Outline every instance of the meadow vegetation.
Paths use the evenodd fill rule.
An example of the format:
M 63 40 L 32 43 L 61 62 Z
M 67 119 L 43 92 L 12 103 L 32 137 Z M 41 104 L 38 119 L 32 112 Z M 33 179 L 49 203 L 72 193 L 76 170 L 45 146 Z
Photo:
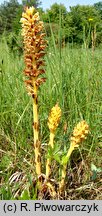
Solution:
M 66 154 L 70 144 L 70 138 L 77 123 L 83 120 L 85 120 L 89 126 L 89 133 L 87 139 L 73 152 L 67 167 L 66 180 L 66 189 L 64 195 L 59 199 L 102 199 L 102 115 L 102 57 L 102 51 L 101 44 L 93 50 L 91 46 L 89 48 L 83 43 L 79 45 L 73 44 L 73 41 L 62 46 L 61 41 L 61 35 L 58 33 L 58 39 L 59 43 L 56 43 L 55 36 L 51 27 L 51 33 L 50 38 L 47 38 L 48 44 L 44 58 L 45 60 L 45 72 L 46 82 L 40 86 L 38 96 L 40 131 L 39 135 L 41 143 L 41 153 L 43 169 L 43 173 L 45 173 L 45 166 L 47 158 L 47 150 L 49 155 L 52 154 L 51 149 L 48 150 L 49 134 L 49 130 L 47 125 L 49 113 L 53 106 L 58 102 L 62 112 L 60 123 L 55 135 L 53 154 L 53 159 L 51 173 L 56 182 L 60 181 L 61 171 L 60 160 Z M 25 78 L 23 72 L 25 66 L 24 65 L 23 54 L 17 49 L 11 50 L 6 35 L 1 35 L 0 42 L 0 114 L 0 167 L 0 199 L 37 199 L 37 192 L 35 188 L 35 179 L 36 175 L 35 168 L 33 144 L 33 129 L 32 125 L 33 121 L 32 104 L 32 98 L 27 94 L 24 82 Z M 44 199 L 50 199 L 47 193 Z
M 82 119 L 85 119 L 89 125 L 90 129 L 90 133 L 88 138 L 80 148 L 80 151 L 76 151 L 68 168 L 68 174 L 67 178 L 72 178 L 70 184 L 80 185 L 93 183 L 93 185 L 100 182 L 100 173 L 97 173 L 96 179 L 92 180 L 93 174 L 91 168 L 91 162 L 98 168 L 102 165 L 101 157 L 102 151 L 102 135 L 101 131 L 102 123 L 101 121 L 102 117 L 102 96 L 101 94 L 102 90 L 101 79 L 102 73 L 101 50 L 97 49 L 93 57 L 91 50 L 81 49 L 72 49 L 67 46 L 61 50 L 61 58 L 59 51 L 51 47 L 48 48 L 46 58 L 46 82 L 41 87 L 39 95 L 39 108 L 40 130 L 40 137 L 42 141 L 42 145 L 43 155 L 46 151 L 46 147 L 48 140 L 48 133 L 47 122 L 49 111 L 55 104 L 58 101 L 62 110 L 62 116 L 60 125 L 56 137 L 56 144 L 58 144 L 60 151 L 65 151 L 69 144 L 69 138 L 76 123 Z M 32 147 L 33 145 L 32 116 L 32 111 L 31 100 L 26 93 L 25 86 L 23 82 L 23 76 L 22 71 L 24 66 L 22 56 L 15 55 L 10 52 L 5 40 L 1 41 L 0 49 L 4 50 L 1 52 L 0 77 L 1 81 L 0 90 L 1 106 L 0 110 L 1 126 L 0 136 L 1 172 L 1 191 L 3 199 L 9 199 L 13 196 L 10 192 L 10 186 L 8 183 L 10 176 L 14 173 L 18 172 L 26 174 L 30 179 L 30 173 L 34 172 L 33 160 L 34 156 Z M 101 192 L 96 186 L 95 197 L 100 196 Z M 56 165 L 53 173 L 55 175 L 57 167 Z M 76 176 L 74 176 L 73 167 L 76 172 Z M 17 185 L 22 184 L 20 179 Z M 63 125 L 66 124 L 65 132 Z M 78 169 L 80 174 L 77 174 Z M 15 181 L 14 185 L 16 185 Z

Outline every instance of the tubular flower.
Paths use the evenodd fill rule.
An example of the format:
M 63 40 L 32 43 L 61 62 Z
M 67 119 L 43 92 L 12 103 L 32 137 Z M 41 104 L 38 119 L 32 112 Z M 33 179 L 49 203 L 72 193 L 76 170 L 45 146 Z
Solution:
M 61 110 L 59 106 L 58 105 L 57 103 L 51 110 L 48 120 L 48 126 L 50 131 L 54 133 L 54 132 L 58 126 L 58 125 L 60 121 L 61 114 Z
M 84 121 L 79 122 L 76 126 L 73 131 L 73 136 L 71 138 L 71 144 L 72 148 L 78 147 L 80 142 L 82 142 L 85 138 L 86 140 L 87 135 L 89 132 L 89 127 L 87 123 L 83 120 Z
M 29 80 L 26 81 L 29 87 L 28 88 L 29 92 L 33 95 L 32 85 L 33 87 L 34 85 L 38 86 L 43 82 L 46 80 L 43 78 L 38 78 L 39 75 L 45 73 L 44 69 L 42 69 L 43 64 L 44 66 L 44 61 L 42 58 L 45 54 L 44 49 L 45 51 L 46 45 L 46 40 L 44 40 L 44 38 L 45 34 L 43 32 L 44 28 L 42 20 L 41 22 L 38 11 L 37 13 L 34 7 L 29 7 L 31 8 L 26 8 L 25 12 L 22 13 L 22 17 L 20 21 L 22 24 L 22 34 L 24 41 L 24 54 L 25 64 L 26 66 L 24 71 L 25 75 L 29 77 Z

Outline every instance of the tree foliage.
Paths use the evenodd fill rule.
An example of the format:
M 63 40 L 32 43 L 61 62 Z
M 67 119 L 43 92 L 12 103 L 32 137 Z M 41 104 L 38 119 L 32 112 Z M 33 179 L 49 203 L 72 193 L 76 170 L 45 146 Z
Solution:
M 102 0 L 101 2 L 95 3 L 94 6 L 96 10 L 98 10 L 102 18 Z
M 97 40 L 97 44 L 101 43 L 102 41 L 102 2 L 97 3 L 92 6 L 88 5 L 78 5 L 71 7 L 70 6 L 70 11 L 67 11 L 66 7 L 62 4 L 56 4 L 58 3 L 53 4 L 50 8 L 45 11 L 40 7 L 39 9 L 39 7 L 41 4 L 40 0 L 22 0 L 22 3 L 19 3 L 18 0 L 9 0 L 9 2 L 4 1 L 4 3 L 0 5 L 0 33 L 1 35 L 4 31 L 19 34 L 20 28 L 20 20 L 21 16 L 24 6 L 32 6 L 36 7 L 40 14 L 45 24 L 45 28 L 47 33 L 47 36 L 50 37 L 53 31 L 53 33 L 56 39 L 56 42 L 59 36 L 61 37 L 61 41 L 69 42 L 69 43 L 73 41 L 74 43 L 81 44 L 91 36 L 92 31 L 96 30 Z
M 21 5 L 18 1 L 19 0 L 9 0 L 9 3 L 8 1 L 4 1 L 4 3 L 0 5 L 0 33 L 3 33 L 5 31 L 10 32 L 15 31 L 17 33 L 19 31 L 20 27 L 20 23 L 19 23 L 21 16 L 24 6 L 29 6 L 33 5 L 34 7 L 38 7 L 38 6 L 41 2 L 38 0 L 23 0 Z
M 73 28 L 71 36 L 73 37 L 74 42 L 78 42 L 79 43 L 83 41 L 83 33 L 87 36 L 88 36 L 90 30 L 91 31 L 94 27 L 96 24 L 98 29 L 100 21 L 101 18 L 99 13 L 98 10 L 96 10 L 94 6 L 84 6 L 76 5 L 78 6 L 70 7 L 70 13 L 69 12 L 68 16 L 70 15 L 71 17 L 71 23 L 70 21 L 69 26 Z M 86 32 L 83 32 L 84 30 Z
M 8 2 L 5 1 L 4 4 L 3 3 L 0 7 L 0 33 L 4 33 L 2 32 L 5 31 L 5 30 L 9 32 L 13 30 L 12 27 L 14 26 L 12 26 L 14 18 L 18 15 L 17 14 L 19 8 L 19 4 L 17 0 L 11 0 Z
M 34 6 L 36 9 L 41 3 L 41 1 L 37 0 L 22 0 L 22 5 L 25 6 Z
M 96 28 L 98 39 L 100 36 L 101 32 L 102 20 L 100 12 L 101 14 L 101 3 L 91 6 L 87 5 L 78 5 L 71 7 L 69 13 L 63 4 L 58 4 L 56 3 L 52 5 L 50 9 L 49 9 L 44 13 L 43 13 L 42 17 L 45 23 L 48 23 L 44 26 L 46 27 L 47 25 L 47 32 L 49 36 L 51 34 L 50 27 L 48 29 L 48 25 L 49 21 L 51 23 L 50 26 L 52 25 L 52 30 L 55 23 L 56 25 L 57 23 L 56 29 L 57 27 L 57 31 L 54 31 L 54 34 L 58 36 L 60 30 L 61 32 L 62 41 L 64 40 L 69 42 L 73 42 L 72 41 L 79 44 L 83 43 L 83 42 L 86 38 L 89 39 L 89 35 L 91 38 L 91 32 L 95 30 L 93 29 Z M 90 32 L 90 36 L 89 34 Z
M 48 20 L 52 23 L 59 23 L 60 17 L 61 14 L 61 17 L 64 21 L 65 16 L 66 18 L 67 11 L 66 7 L 62 4 L 58 4 L 56 3 L 52 5 L 50 9 L 47 10 L 45 14 L 46 14 L 47 20 L 48 22 Z

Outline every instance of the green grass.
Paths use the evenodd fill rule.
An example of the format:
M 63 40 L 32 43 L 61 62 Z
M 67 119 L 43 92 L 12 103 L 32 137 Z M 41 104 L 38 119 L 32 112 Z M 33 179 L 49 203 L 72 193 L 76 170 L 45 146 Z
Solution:
M 49 137 L 49 133 L 47 125 L 48 114 L 57 101 L 62 109 L 62 115 L 61 122 L 57 131 L 55 140 L 56 144 L 60 146 L 61 152 L 65 152 L 68 148 L 73 128 L 80 120 L 85 119 L 90 128 L 90 133 L 87 139 L 80 148 L 81 149 L 75 151 L 72 157 L 68 170 L 72 180 L 66 180 L 68 186 L 72 191 L 73 184 L 80 189 L 80 186 L 89 184 L 91 177 L 91 162 L 97 166 L 95 167 L 101 167 L 102 161 L 101 157 L 102 153 L 102 80 L 102 50 L 96 49 L 93 56 L 91 49 L 80 49 L 71 48 L 67 45 L 62 49 L 58 49 L 58 47 L 50 47 L 50 44 L 45 58 L 46 64 L 46 82 L 39 88 L 39 109 L 40 131 L 40 137 L 42 145 L 42 157 L 44 162 L 45 160 L 44 156 L 47 150 L 46 147 Z M 32 113 L 32 101 L 30 96 L 28 95 L 23 81 L 25 78 L 23 74 L 24 65 L 23 60 L 23 56 L 11 52 L 8 47 L 5 38 L 0 43 L 0 98 L 1 102 L 0 109 L 0 158 L 1 156 L 0 172 L 1 190 L 0 188 L 1 199 L 13 199 L 20 196 L 22 190 L 26 187 L 32 186 L 32 180 L 35 174 L 33 146 Z M 100 185 L 101 173 L 97 173 L 94 183 L 96 188 L 94 192 L 90 192 L 90 199 L 92 198 L 101 199 L 102 197 L 96 190 L 100 189 Z M 73 192 L 68 196 L 72 199 L 78 199 L 82 198 L 89 199 L 89 195 L 88 192 L 81 194 L 81 189 L 75 193 Z M 17 177 L 12 187 L 9 183 L 10 176 L 16 172 L 21 172 L 22 177 L 16 183 Z M 53 172 L 53 177 L 54 175 L 57 181 L 59 177 L 57 173 L 58 162 Z M 79 171 L 79 167 L 81 170 L 78 177 L 78 173 L 76 173 L 73 180 L 73 173 L 75 169 Z M 67 124 L 67 130 L 65 134 L 63 128 L 65 121 Z M 35 192 L 33 192 L 30 198 L 35 199 Z M 25 190 L 25 198 L 29 197 Z M 44 164 L 43 166 L 43 172 L 45 169 Z M 80 164 L 82 160 L 84 165 Z M 80 175 L 81 181 L 78 180 Z M 79 181 L 79 185 L 75 184 Z M 71 188 L 71 181 L 73 182 Z

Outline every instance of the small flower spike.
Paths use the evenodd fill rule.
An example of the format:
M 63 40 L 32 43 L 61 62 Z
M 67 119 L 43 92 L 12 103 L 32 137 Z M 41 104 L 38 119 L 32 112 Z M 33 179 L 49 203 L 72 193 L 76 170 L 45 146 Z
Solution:
M 58 105 L 57 103 L 51 110 L 48 120 L 48 126 L 50 131 L 54 133 L 56 129 L 57 128 L 60 121 L 61 115 L 61 110 L 59 106 Z
M 71 138 L 71 146 L 73 149 L 79 146 L 80 143 L 84 140 L 85 140 L 89 132 L 89 127 L 87 123 L 83 120 L 84 121 L 79 122 L 76 126 L 73 131 L 73 134 Z
M 59 106 L 58 105 L 57 103 L 51 110 L 48 120 L 48 125 L 50 132 L 49 146 L 53 149 L 54 147 L 54 140 L 55 132 L 59 124 L 61 116 L 61 110 Z M 46 164 L 46 175 L 47 179 L 48 179 L 51 173 L 51 160 L 52 159 L 48 158 Z
M 89 132 L 89 127 L 87 123 L 85 122 L 87 121 L 82 120 L 84 121 L 79 122 L 76 126 L 73 131 L 73 136 L 72 134 L 70 148 L 68 150 L 65 161 L 63 164 L 62 173 L 61 180 L 59 184 L 59 192 L 61 193 L 63 189 L 65 184 L 65 180 L 66 174 L 67 164 L 72 153 L 75 148 L 79 147 L 79 144 L 84 140 L 85 140 Z

